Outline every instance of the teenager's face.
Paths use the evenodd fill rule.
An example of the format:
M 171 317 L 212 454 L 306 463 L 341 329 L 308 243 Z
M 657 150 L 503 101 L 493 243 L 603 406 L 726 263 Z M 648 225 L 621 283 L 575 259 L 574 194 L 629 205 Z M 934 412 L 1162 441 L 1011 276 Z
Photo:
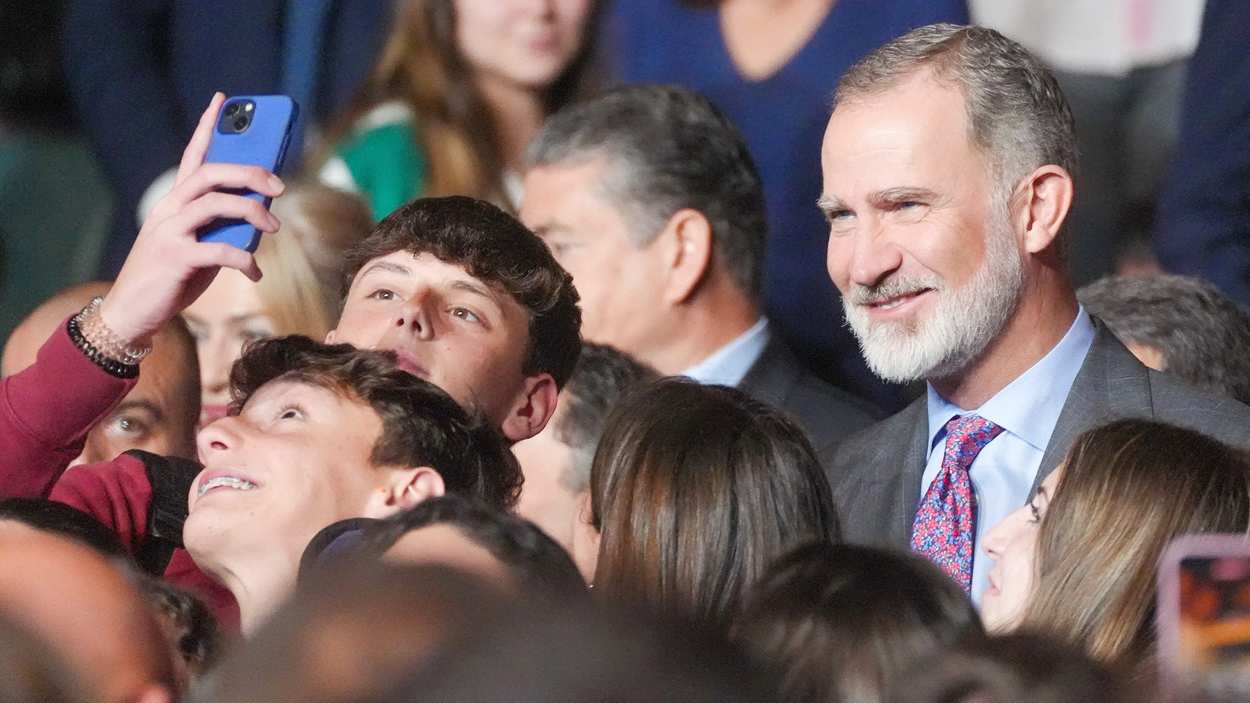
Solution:
M 365 264 L 352 282 L 338 326 L 327 337 L 327 343 L 349 343 L 360 348 L 390 350 L 397 354 L 401 368 L 442 388 L 463 406 L 478 408 L 515 441 L 540 431 L 545 418 L 527 433 L 506 421 L 526 404 L 526 396 L 535 383 L 551 383 L 549 375 L 526 377 L 522 370 L 529 342 L 529 313 L 508 294 L 470 275 L 462 266 L 443 262 L 431 255 L 400 251 L 376 258 Z
M 583 43 L 587 19 L 591 8 L 591 0 L 455 0 L 457 46 L 465 59 L 479 77 L 497 80 L 532 90 L 545 90 L 558 79 L 577 55 Z
M 221 418 L 202 430 L 198 438 L 199 458 L 205 467 L 192 484 L 183 538 L 198 563 L 215 572 L 250 554 L 252 558 L 271 555 L 275 563 L 297 559 L 314 535 L 328 524 L 351 517 L 381 517 L 395 467 L 375 467 L 369 459 L 382 428 L 381 420 L 368 404 L 310 383 L 278 379 L 265 384 L 251 396 L 238 416 Z
M 1058 485 L 1063 469 L 1061 465 L 1045 479 L 1027 504 L 1007 516 L 990 530 L 984 538 L 984 552 L 996 562 L 989 575 L 990 584 L 982 598 L 982 617 L 987 629 L 994 631 L 1009 631 L 1017 625 L 1034 590 L 1037 540 L 1039 530 Z
M 261 301 L 255 284 L 237 271 L 222 269 L 204 293 L 184 310 L 183 316 L 196 341 L 201 375 L 201 427 L 224 416 L 229 402 L 229 377 L 232 364 L 241 356 L 243 347 L 246 343 L 275 335 L 276 327 Z

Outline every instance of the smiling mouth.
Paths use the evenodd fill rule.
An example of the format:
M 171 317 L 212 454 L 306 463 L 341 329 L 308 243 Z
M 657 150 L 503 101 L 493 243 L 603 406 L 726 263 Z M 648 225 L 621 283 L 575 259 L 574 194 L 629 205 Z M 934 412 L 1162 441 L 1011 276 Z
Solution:
M 928 293 L 932 292 L 935 289 L 929 288 L 923 288 L 909 292 L 875 300 L 862 301 L 861 305 L 875 312 L 889 312 L 900 308 L 907 304 L 916 300 Z
M 219 476 L 210 479 L 204 482 L 198 487 L 197 498 L 201 497 L 210 491 L 216 489 L 225 489 L 245 491 L 250 491 L 258 488 L 258 485 L 250 481 L 238 477 L 230 476 Z

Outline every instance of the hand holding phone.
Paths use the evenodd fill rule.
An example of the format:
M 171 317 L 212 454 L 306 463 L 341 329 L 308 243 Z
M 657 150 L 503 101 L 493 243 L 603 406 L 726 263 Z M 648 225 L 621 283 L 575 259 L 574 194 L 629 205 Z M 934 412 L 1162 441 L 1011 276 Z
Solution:
M 206 157 L 226 98 L 218 92 L 209 104 L 183 154 L 174 188 L 157 202 L 142 227 L 115 282 L 102 303 L 101 318 L 111 331 L 126 341 L 139 346 L 203 292 L 221 267 L 236 269 L 256 281 L 262 275 L 251 252 L 224 243 L 197 241 L 197 235 L 215 221 L 243 222 L 263 232 L 277 232 L 281 223 L 265 208 L 264 201 L 281 194 L 285 186 L 279 178 L 263 166 L 206 162 Z
M 229 163 L 262 167 L 272 173 L 277 173 L 283 163 L 298 110 L 297 104 L 289 97 L 281 95 L 237 96 L 227 99 L 219 115 L 205 159 L 205 163 Z M 225 243 L 253 253 L 259 243 L 260 231 L 245 220 L 225 219 L 213 222 L 198 233 L 198 241 Z M 267 209 L 272 199 L 263 194 L 245 190 L 234 193 L 258 201 Z

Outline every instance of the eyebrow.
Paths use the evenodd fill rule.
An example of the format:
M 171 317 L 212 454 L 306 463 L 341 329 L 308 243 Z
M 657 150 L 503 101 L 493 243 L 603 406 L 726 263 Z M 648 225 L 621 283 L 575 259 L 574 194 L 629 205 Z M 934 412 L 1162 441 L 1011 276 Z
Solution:
M 267 315 L 262 312 L 253 312 L 234 315 L 226 318 L 226 324 L 238 324 L 246 322 L 256 318 L 263 318 Z M 194 325 L 203 326 L 208 324 L 196 316 L 185 311 L 181 315 L 189 325 Z
M 878 207 L 884 204 L 891 204 L 913 200 L 930 201 L 936 198 L 937 194 L 930 189 L 918 187 L 894 187 L 872 193 L 868 197 L 869 202 Z
M 397 263 L 386 261 L 377 261 L 366 267 L 360 274 L 361 278 L 375 271 L 380 271 L 405 275 L 411 274 L 412 270 L 408 267 Z
M 558 222 L 554 222 L 541 225 L 532 229 L 539 238 L 554 234 L 576 234 L 575 230 Z
M 159 420 L 163 418 L 163 413 L 157 405 L 146 399 L 135 399 L 131 400 L 123 400 L 111 414 L 116 414 L 123 411 L 129 411 L 138 409 L 145 410 L 153 415 L 155 419 Z
M 499 307 L 499 301 L 495 293 L 487 287 L 481 285 L 475 282 L 461 279 L 453 281 L 450 286 L 453 290 L 462 291 L 482 297 Z
M 826 214 L 844 208 L 843 202 L 834 195 L 823 194 L 817 199 L 816 204 L 819 209 Z

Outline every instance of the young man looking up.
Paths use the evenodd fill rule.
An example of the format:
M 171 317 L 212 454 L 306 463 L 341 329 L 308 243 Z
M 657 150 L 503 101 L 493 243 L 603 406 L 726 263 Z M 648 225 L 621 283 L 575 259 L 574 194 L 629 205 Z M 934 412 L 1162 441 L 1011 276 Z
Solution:
M 465 198 L 420 200 L 398 211 L 360 248 L 350 271 L 357 283 L 348 294 L 341 323 L 329 339 L 396 351 L 405 369 L 445 386 L 459 403 L 478 407 L 512 442 L 538 433 L 554 411 L 558 388 L 570 374 L 580 348 L 580 315 L 571 282 L 539 239 L 514 220 L 488 204 Z M 256 280 L 261 274 L 251 253 L 228 246 L 198 242 L 196 230 L 218 219 L 241 219 L 268 233 L 276 231 L 280 223 L 257 202 L 225 191 L 245 189 L 271 197 L 281 195 L 283 183 L 261 168 L 203 161 L 224 96 L 215 95 L 185 153 L 175 188 L 153 209 L 112 289 L 49 339 L 32 368 L 5 380 L 0 397 L 0 440 L 8 451 L 0 466 L 0 485 L 5 496 L 48 496 L 70 460 L 81 452 L 84 435 L 132 385 L 153 334 L 205 289 L 221 266 L 233 268 Z M 84 500 L 108 500 L 121 493 L 143 505 L 151 497 L 151 482 L 109 480 L 81 494 Z M 176 552 L 165 575 L 175 582 L 204 590 L 203 576 L 184 553 Z M 120 527 L 125 541 L 144 534 L 146 512 Z M 385 285 L 363 289 L 380 277 Z M 229 603 L 216 598 L 219 614 Z
M 204 468 L 191 484 L 182 538 L 195 564 L 226 586 L 236 599 L 244 632 L 250 631 L 293 589 L 301 555 L 312 537 L 327 524 L 353 517 L 384 517 L 446 492 L 473 498 L 499 509 L 510 509 L 519 494 L 522 474 L 501 436 L 483 418 L 470 416 L 442 390 L 400 369 L 391 354 L 320 344 L 298 336 L 259 341 L 236 363 L 230 382 L 235 399 L 230 415 L 202 429 L 197 440 Z M 151 510 L 165 509 L 136 492 L 108 490 L 108 486 L 147 480 L 143 464 L 128 454 L 111 462 L 81 467 L 62 479 L 51 495 L 86 511 L 116 529 L 136 529 L 115 516 L 145 516 Z

